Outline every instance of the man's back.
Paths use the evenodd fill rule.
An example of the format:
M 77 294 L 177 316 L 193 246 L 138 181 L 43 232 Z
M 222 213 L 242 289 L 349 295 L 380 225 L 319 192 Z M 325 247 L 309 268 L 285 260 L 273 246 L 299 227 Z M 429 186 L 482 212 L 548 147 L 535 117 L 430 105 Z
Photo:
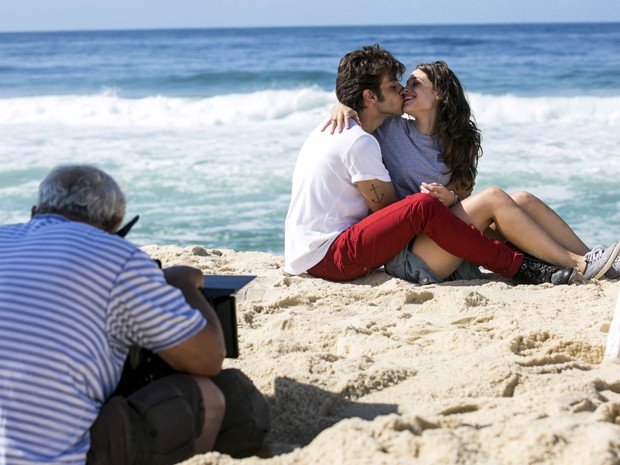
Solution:
M 330 244 L 340 233 L 366 216 L 369 210 L 366 201 L 354 183 L 374 178 L 389 181 L 389 176 L 381 160 L 381 155 L 377 141 L 360 127 L 355 124 L 350 130 L 332 135 L 317 128 L 306 141 L 300 152 L 293 176 L 291 202 L 286 220 L 285 245 L 286 272 L 299 273 L 305 271 L 320 261 Z
M 58 215 L 37 215 L 32 221 L 23 225 L 13 225 L 0 228 L 0 376 L 0 417 L 2 421 L 3 454 L 8 463 L 82 463 L 90 445 L 88 431 L 103 404 L 116 387 L 129 345 L 136 343 L 154 350 L 167 348 L 205 325 L 200 315 L 188 308 L 182 298 L 174 299 L 176 290 L 159 289 L 155 296 L 154 283 L 165 283 L 161 272 L 147 256 L 131 243 L 86 224 L 70 221 Z M 164 297 L 176 301 L 163 311 L 150 300 Z M 182 325 L 172 330 L 160 329 L 163 322 Z M 149 333 L 144 321 L 162 334 Z M 176 318 L 185 312 L 186 321 Z

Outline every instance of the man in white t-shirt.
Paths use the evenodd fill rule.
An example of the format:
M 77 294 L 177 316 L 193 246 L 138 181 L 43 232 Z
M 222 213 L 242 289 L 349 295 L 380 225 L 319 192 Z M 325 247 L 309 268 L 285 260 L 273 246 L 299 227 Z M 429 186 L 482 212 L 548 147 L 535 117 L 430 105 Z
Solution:
M 285 224 L 285 271 L 292 274 L 308 273 L 314 276 L 335 281 L 348 281 L 364 276 L 382 266 L 408 246 L 415 237 L 424 233 L 442 248 L 455 256 L 438 267 L 447 276 L 457 268 L 463 258 L 521 283 L 543 283 L 567 284 L 574 276 L 574 270 L 555 267 L 538 261 L 532 266 L 532 261 L 506 245 L 490 239 L 452 214 L 441 201 L 429 194 L 416 194 L 399 201 L 383 161 L 378 143 L 371 133 L 389 116 L 400 116 L 402 112 L 402 87 L 399 80 L 406 68 L 388 52 L 376 44 L 349 53 L 340 61 L 336 83 L 338 101 L 358 111 L 361 127 L 351 120 L 351 130 L 332 135 L 322 131 L 323 124 L 313 131 L 301 149 L 293 175 L 291 202 Z

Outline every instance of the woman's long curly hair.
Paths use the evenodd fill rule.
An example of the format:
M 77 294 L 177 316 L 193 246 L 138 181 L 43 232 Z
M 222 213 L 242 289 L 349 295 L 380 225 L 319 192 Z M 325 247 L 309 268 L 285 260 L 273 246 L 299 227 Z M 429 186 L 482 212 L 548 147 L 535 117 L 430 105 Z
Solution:
M 455 183 L 457 190 L 464 190 L 471 191 L 474 187 L 477 170 L 478 158 L 482 156 L 481 133 L 477 127 L 464 91 L 460 81 L 444 61 L 437 61 L 433 63 L 418 64 L 417 68 L 424 72 L 438 93 L 438 110 L 432 133 L 439 138 L 440 147 L 443 151 L 444 161 L 451 171 L 451 182 Z

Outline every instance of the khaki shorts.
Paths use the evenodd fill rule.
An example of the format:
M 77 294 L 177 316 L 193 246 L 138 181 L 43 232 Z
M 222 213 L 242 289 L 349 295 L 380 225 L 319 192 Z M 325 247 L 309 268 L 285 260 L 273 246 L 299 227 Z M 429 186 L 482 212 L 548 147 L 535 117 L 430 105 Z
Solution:
M 196 382 L 190 375 L 174 374 L 155 381 L 125 397 L 113 396 L 104 406 L 90 431 L 91 445 L 87 458 L 87 465 L 119 465 L 140 464 L 159 465 L 176 463 L 193 456 L 195 439 L 200 435 L 204 421 L 204 407 L 202 395 Z

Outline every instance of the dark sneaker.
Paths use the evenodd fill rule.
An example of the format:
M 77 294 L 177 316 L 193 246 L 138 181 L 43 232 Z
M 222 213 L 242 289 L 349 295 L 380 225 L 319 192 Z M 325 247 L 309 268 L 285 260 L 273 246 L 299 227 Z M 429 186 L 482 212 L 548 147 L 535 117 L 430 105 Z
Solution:
M 584 255 L 584 259 L 586 264 L 585 270 L 583 274 L 585 279 L 598 279 L 604 276 L 606 273 L 613 265 L 620 252 L 620 242 L 612 244 L 609 248 L 596 247 Z
M 605 274 L 604 276 L 608 279 L 613 280 L 620 279 L 620 253 L 619 255 Z
M 520 269 L 512 278 L 517 284 L 535 284 L 550 283 L 555 285 L 572 284 L 577 281 L 580 272 L 575 268 L 563 268 L 532 258 L 525 256 L 523 263 Z

